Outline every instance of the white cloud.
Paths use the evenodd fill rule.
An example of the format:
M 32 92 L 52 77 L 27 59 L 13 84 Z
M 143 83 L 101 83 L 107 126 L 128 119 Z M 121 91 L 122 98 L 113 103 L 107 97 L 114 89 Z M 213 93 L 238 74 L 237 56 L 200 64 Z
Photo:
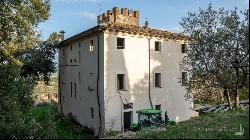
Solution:
M 78 13 L 79 15 L 85 18 L 90 20 L 95 21 L 97 20 L 97 14 L 91 12 L 85 11 Z

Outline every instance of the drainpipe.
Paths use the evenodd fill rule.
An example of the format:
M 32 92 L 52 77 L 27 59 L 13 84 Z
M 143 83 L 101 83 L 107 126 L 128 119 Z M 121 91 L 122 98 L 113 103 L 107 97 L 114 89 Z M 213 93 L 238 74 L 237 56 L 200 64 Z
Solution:
M 98 47 L 97 45 L 98 51 L 97 49 L 98 53 L 97 55 L 98 59 L 97 61 L 98 63 L 98 64 L 97 68 L 98 66 L 97 71 L 98 69 L 97 76 L 97 97 L 98 101 L 99 113 L 99 124 L 100 122 L 99 130 L 99 134 L 98 134 L 100 138 L 102 135 L 102 125 L 101 110 L 100 100 L 99 93 L 99 79 L 100 67 L 99 56 L 100 58 L 99 48 L 100 50 L 99 43 L 99 34 L 97 34 L 98 40 Z
M 148 39 L 148 44 L 149 58 L 149 80 L 148 84 L 149 90 L 149 99 L 151 108 L 153 109 L 153 106 L 151 98 L 151 91 L 150 84 L 151 86 L 150 81 L 151 81 L 150 78 L 150 39 L 153 37 L 149 38 Z

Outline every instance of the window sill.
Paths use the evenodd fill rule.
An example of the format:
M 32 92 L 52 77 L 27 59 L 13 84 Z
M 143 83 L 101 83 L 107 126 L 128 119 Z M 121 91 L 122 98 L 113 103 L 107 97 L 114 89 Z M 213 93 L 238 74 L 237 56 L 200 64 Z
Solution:
M 126 89 L 118 89 L 118 91 L 129 91 Z
M 125 49 L 125 46 L 117 46 L 117 49 Z

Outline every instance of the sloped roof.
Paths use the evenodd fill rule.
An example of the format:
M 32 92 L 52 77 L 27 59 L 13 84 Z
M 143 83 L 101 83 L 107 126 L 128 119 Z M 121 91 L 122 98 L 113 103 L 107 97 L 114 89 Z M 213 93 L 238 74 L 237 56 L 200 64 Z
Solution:
M 100 32 L 108 31 L 109 32 L 118 32 L 136 35 L 143 36 L 151 37 L 155 37 L 172 40 L 182 40 L 187 41 L 191 39 L 189 37 L 182 34 L 175 33 L 166 31 L 158 30 L 160 29 L 155 29 L 147 27 L 143 27 L 134 25 L 123 24 L 114 23 L 110 24 L 98 25 L 94 27 L 82 32 L 67 39 L 63 41 L 58 45 L 59 47 L 64 46 L 75 41 L 85 37 L 88 36 L 99 33 Z

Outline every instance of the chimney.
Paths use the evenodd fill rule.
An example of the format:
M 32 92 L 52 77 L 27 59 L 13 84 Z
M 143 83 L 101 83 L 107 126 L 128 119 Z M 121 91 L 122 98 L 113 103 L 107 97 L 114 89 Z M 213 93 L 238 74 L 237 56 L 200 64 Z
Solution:
M 121 14 L 124 16 L 126 16 L 126 9 L 128 8 L 122 8 L 121 10 Z
M 62 30 L 60 31 L 61 41 L 64 41 L 64 32 L 65 34 L 64 30 Z
M 146 21 L 144 26 L 142 27 L 144 28 L 148 28 L 149 23 L 147 22 L 149 21 Z
M 128 16 L 131 16 L 132 18 L 133 14 L 133 10 L 128 10 Z

